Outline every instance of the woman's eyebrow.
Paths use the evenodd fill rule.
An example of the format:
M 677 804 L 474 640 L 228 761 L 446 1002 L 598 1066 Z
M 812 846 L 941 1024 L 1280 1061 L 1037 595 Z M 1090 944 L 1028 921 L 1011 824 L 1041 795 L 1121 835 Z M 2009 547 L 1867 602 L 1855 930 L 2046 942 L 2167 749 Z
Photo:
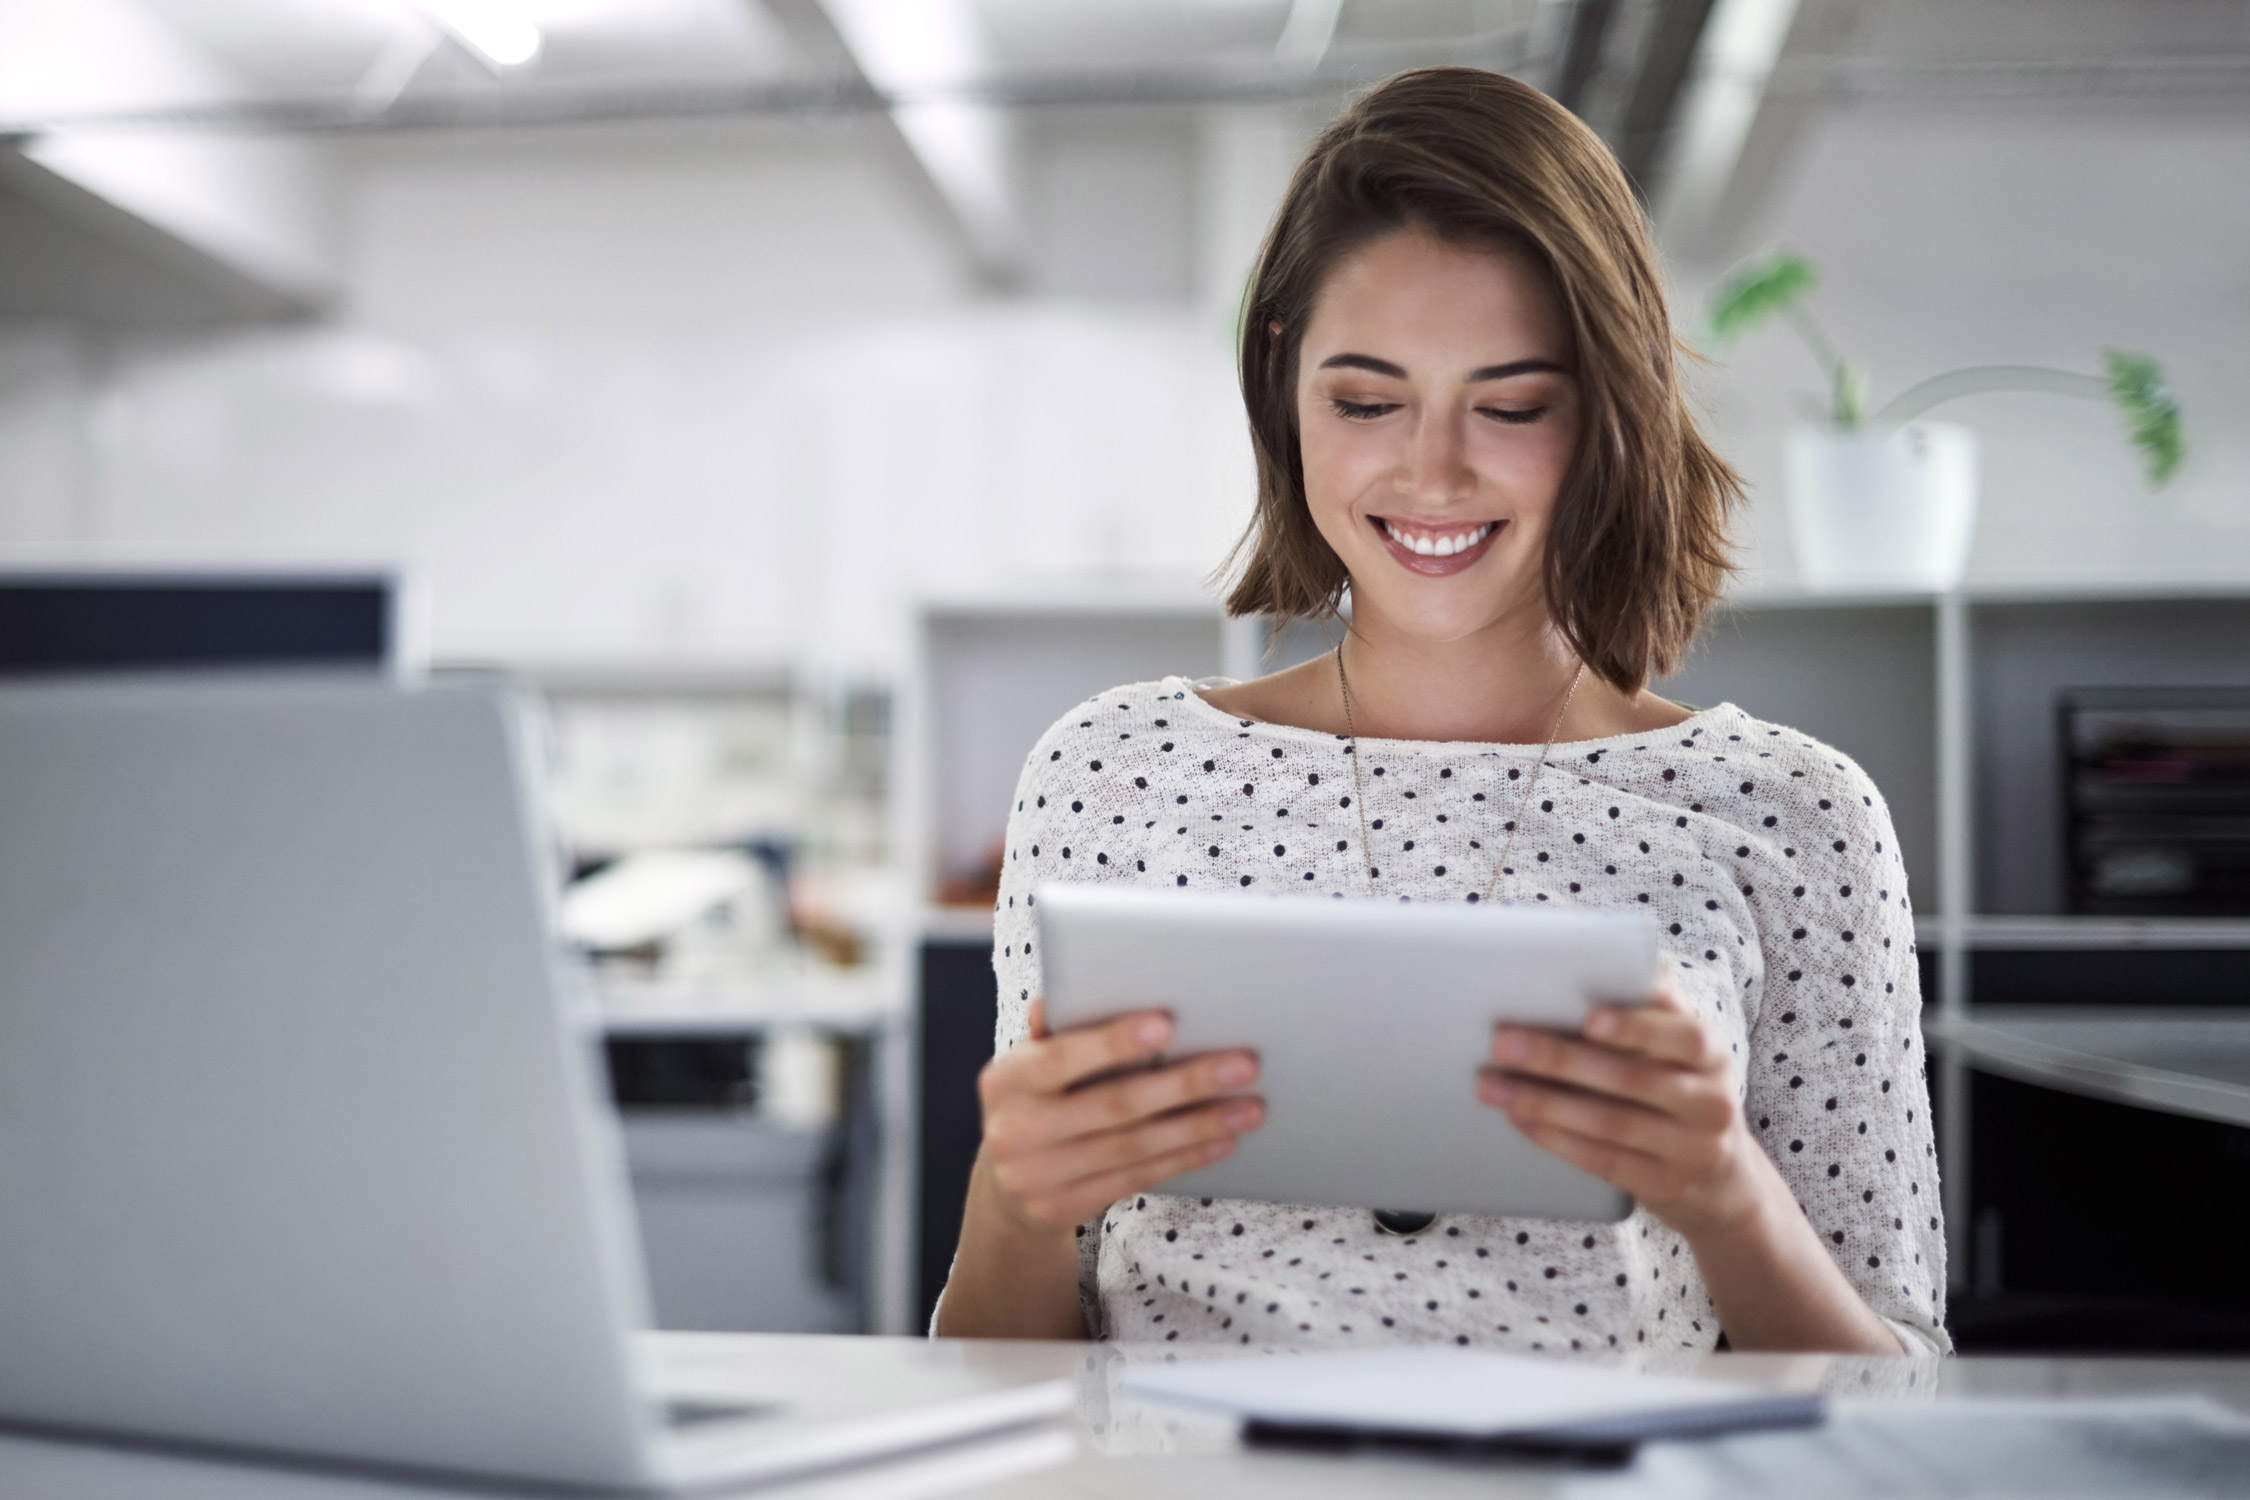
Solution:
M 1504 379 L 1532 373 L 1568 373 L 1564 366 L 1552 360 L 1535 357 L 1484 367 L 1472 372 L 1468 379 L 1470 383 Z
M 1568 373 L 1563 365 L 1544 358 L 1534 357 L 1484 367 L 1473 371 L 1468 378 L 1469 384 L 1535 373 Z M 1407 379 L 1407 371 L 1395 363 L 1369 355 L 1346 352 L 1322 360 L 1319 369 L 1354 368 L 1397 379 Z
M 1392 378 L 1407 379 L 1407 371 L 1397 364 L 1368 355 L 1353 353 L 1339 353 L 1321 362 L 1319 368 L 1356 368 Z

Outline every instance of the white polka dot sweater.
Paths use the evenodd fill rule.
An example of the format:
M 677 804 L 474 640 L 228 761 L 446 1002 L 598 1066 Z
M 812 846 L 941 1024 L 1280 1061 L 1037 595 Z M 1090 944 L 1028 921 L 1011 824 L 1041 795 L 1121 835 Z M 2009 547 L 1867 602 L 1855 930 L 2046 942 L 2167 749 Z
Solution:
M 1652 914 L 1686 996 L 1735 1050 L 1747 1119 L 1847 1277 L 1909 1350 L 1946 1349 L 1942 1220 L 1925 1079 L 1912 914 L 1888 810 L 1870 780 L 1842 753 L 1727 705 L 1699 712 L 1672 730 L 1553 746 L 1530 803 L 1521 800 L 1537 747 L 1362 739 L 1364 809 L 1357 808 L 1347 742 L 1330 734 L 1235 719 L 1206 704 L 1185 678 L 1102 692 L 1050 728 L 1027 761 L 1009 823 L 994 942 L 1001 1049 L 1026 1036 L 1028 1000 L 1042 991 L 1031 895 L 1039 881 L 1092 881 L 1334 899 L 1379 897 L 1427 902 L 1480 899 L 1521 803 L 1522 819 L 1495 900 L 1637 908 Z M 1680 1237 L 1641 1211 L 1614 1225 L 1446 1216 L 1411 1237 L 1381 1232 L 1368 1210 L 1190 1199 L 1151 1193 L 1118 1203 L 1081 1230 L 1082 1295 L 1094 1336 L 1129 1340 L 1338 1345 L 1437 1341 L 1510 1350 L 1710 1349 L 1722 1331 L 1692 1256 Z

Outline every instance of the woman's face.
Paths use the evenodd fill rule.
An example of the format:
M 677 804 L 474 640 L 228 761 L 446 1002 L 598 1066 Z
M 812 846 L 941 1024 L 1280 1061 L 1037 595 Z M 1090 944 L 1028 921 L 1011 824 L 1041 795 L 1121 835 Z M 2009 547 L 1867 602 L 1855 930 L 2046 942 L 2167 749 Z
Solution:
M 1297 407 L 1306 493 L 1314 522 L 1351 574 L 1355 622 L 1434 641 L 1457 640 L 1504 623 L 1545 620 L 1541 559 L 1556 500 L 1574 454 L 1580 426 L 1573 346 L 1554 295 L 1541 272 L 1516 254 L 1450 245 L 1419 229 L 1388 233 L 1337 264 L 1319 291 L 1300 347 Z

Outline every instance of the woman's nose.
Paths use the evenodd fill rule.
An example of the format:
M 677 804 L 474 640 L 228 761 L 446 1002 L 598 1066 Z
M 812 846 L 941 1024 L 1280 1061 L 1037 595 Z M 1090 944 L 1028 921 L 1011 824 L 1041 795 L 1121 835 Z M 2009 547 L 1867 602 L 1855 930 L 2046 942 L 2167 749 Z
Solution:
M 1458 419 L 1451 414 L 1426 412 L 1416 425 L 1401 477 L 1401 487 L 1418 503 L 1438 508 L 1465 499 L 1474 486 L 1465 461 L 1465 435 Z

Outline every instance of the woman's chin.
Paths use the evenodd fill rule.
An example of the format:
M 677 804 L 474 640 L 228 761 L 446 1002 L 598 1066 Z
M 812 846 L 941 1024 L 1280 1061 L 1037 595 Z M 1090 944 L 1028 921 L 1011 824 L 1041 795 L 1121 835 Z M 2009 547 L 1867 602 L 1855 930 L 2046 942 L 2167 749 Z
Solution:
M 1404 641 L 1437 646 L 1472 638 L 1506 627 L 1511 620 L 1525 615 L 1525 608 L 1519 597 L 1496 597 L 1489 591 L 1436 590 L 1424 587 L 1362 591 L 1354 587 L 1353 602 L 1355 622 L 1362 627 L 1379 624 L 1384 633 Z M 1544 622 L 1545 612 L 1534 601 L 1529 615 Z M 1429 597 L 1442 592 L 1455 597 Z

